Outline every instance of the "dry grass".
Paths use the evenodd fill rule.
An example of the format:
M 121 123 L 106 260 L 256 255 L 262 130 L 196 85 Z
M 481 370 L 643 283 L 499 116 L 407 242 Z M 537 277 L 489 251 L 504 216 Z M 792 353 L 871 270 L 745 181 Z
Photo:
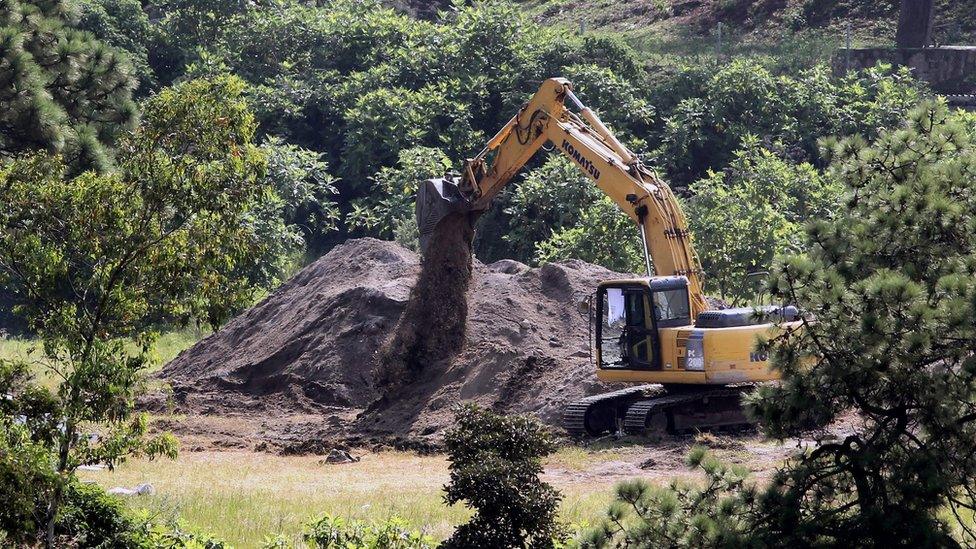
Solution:
M 113 471 L 84 471 L 81 475 L 106 487 L 135 485 L 149 481 L 156 489 L 156 495 L 132 498 L 130 504 L 168 518 L 177 515 L 192 527 L 209 532 L 239 548 L 256 547 L 268 535 L 282 534 L 297 541 L 302 523 L 326 513 L 379 522 L 396 514 L 438 539 L 447 538 L 454 526 L 468 519 L 469 511 L 461 506 L 449 507 L 443 504 L 441 488 L 449 479 L 446 459 L 442 456 L 421 456 L 410 453 L 386 452 L 365 455 L 359 463 L 324 466 L 316 456 L 283 457 L 251 452 L 185 452 L 175 461 L 134 460 Z M 565 495 L 560 514 L 564 520 L 576 526 L 597 520 L 609 503 L 614 480 L 576 482 L 561 476 L 551 480 Z M 580 458 L 574 449 L 555 455 L 557 461 L 577 462 Z

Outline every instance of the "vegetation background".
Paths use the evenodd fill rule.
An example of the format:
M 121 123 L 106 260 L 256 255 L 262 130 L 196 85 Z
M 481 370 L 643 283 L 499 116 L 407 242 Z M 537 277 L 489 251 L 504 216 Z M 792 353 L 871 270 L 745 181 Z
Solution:
M 0 2 L 0 285 L 0 321 L 17 339 L 5 340 L 0 384 L 0 457 L 8 491 L 0 520 L 10 539 L 28 539 L 43 528 L 47 544 L 78 534 L 72 510 L 113 506 L 76 484 L 78 466 L 173 453 L 172 440 L 146 438 L 146 420 L 132 409 L 144 375 L 168 353 L 154 350 L 160 331 L 184 345 L 258 299 L 299 267 L 348 237 L 376 236 L 416 247 L 411 207 L 418 180 L 458 169 L 549 76 L 563 75 L 621 138 L 673 185 L 688 209 L 710 292 L 735 303 L 755 302 L 765 287 L 753 274 L 777 264 L 771 290 L 829 318 L 840 302 L 864 320 L 856 327 L 837 319 L 825 339 L 875 344 L 838 363 L 825 359 L 810 375 L 789 368 L 811 342 L 782 344 L 775 355 L 792 379 L 784 392 L 766 395 L 755 411 L 790 420 L 772 427 L 783 436 L 809 420 L 824 424 L 850 405 L 872 417 L 866 435 L 790 468 L 774 485 L 794 498 L 761 500 L 736 472 L 696 454 L 693 464 L 712 477 L 716 489 L 683 512 L 691 525 L 717 509 L 730 519 L 668 534 L 688 545 L 769 536 L 756 519 L 771 500 L 806 517 L 832 512 L 832 530 L 862 541 L 880 532 L 899 535 L 883 517 L 895 517 L 926 536 L 917 542 L 945 542 L 953 535 L 940 513 L 971 511 L 971 500 L 955 496 L 973 477 L 969 454 L 972 390 L 963 341 L 972 341 L 960 296 L 970 296 L 972 245 L 967 237 L 925 222 L 944 218 L 969 228 L 973 116 L 948 112 L 909 71 L 882 65 L 859 73 L 833 74 L 828 59 L 848 34 L 855 46 L 892 43 L 897 1 L 707 0 L 470 2 L 239 0 L 8 0 Z M 508 257 L 532 264 L 575 257 L 622 271 L 641 271 L 637 234 L 613 206 L 560 156 L 540 154 L 480 222 L 475 252 L 484 262 Z M 972 42 L 976 36 L 976 2 L 938 0 L 935 39 L 940 43 Z M 837 259 L 845 229 L 893 241 L 922 234 L 899 256 L 868 249 L 847 250 L 865 278 Z M 674 501 L 635 486 L 617 494 L 624 503 L 676 510 Z M 814 494 L 795 487 L 822 475 L 827 457 L 846 464 L 827 488 Z M 658 525 L 647 519 L 634 528 L 605 529 L 589 541 L 608 545 Z M 915 469 L 904 443 L 934 462 L 952 463 L 951 474 Z M 928 490 L 908 515 L 891 512 L 903 491 Z M 861 395 L 857 387 L 901 387 L 908 382 L 920 399 L 907 401 L 894 389 Z M 912 175 L 877 160 L 889 152 L 911 160 Z M 816 521 L 798 542 L 848 539 L 822 533 Z M 857 200 L 867 190 L 901 198 L 895 203 Z M 817 407 L 808 405 L 813 386 L 832 389 Z M 906 318 L 926 328 L 920 339 L 904 335 Z M 326 536 L 339 527 L 330 519 L 309 528 Z M 930 270 L 905 259 L 920 252 L 933 259 Z M 181 532 L 150 530 L 144 536 L 181 537 Z M 811 276 L 812 264 L 831 274 L 825 281 Z M 877 220 L 872 211 L 912 212 Z M 730 515 L 729 500 L 753 514 Z M 800 291 L 788 285 L 799 277 L 812 285 Z M 872 313 L 880 305 L 912 315 Z M 550 451 L 541 441 L 531 459 Z M 955 365 L 938 376 L 933 364 Z M 951 405 L 933 396 L 954 394 Z M 941 429 L 947 443 L 929 438 Z M 844 499 L 844 488 L 864 497 Z

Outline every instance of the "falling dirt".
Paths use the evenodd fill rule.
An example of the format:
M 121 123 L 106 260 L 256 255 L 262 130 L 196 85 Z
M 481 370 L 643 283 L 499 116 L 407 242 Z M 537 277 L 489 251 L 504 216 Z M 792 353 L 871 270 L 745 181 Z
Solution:
M 439 221 L 430 239 L 430 243 L 422 258 L 420 274 L 390 340 L 380 351 L 379 366 L 375 376 L 375 384 L 382 395 L 370 409 L 375 409 L 396 396 L 399 389 L 413 382 L 428 364 L 451 357 L 460 351 L 464 343 L 468 310 L 467 293 L 472 271 L 472 242 L 474 234 L 474 215 L 467 213 L 452 213 Z
M 447 318 L 421 317 L 420 334 L 396 333 L 402 317 L 410 312 L 410 296 L 422 271 L 419 255 L 393 243 L 366 238 L 347 241 L 292 277 L 274 293 L 166 365 L 158 375 L 168 388 L 142 401 L 144 407 L 167 419 L 166 427 L 198 448 L 271 446 L 270 450 L 300 447 L 314 440 L 361 442 L 382 439 L 409 446 L 435 439 L 452 421 L 451 405 L 466 399 L 504 413 L 531 413 L 555 425 L 566 402 L 611 388 L 597 381 L 589 359 L 586 319 L 577 311 L 577 303 L 603 280 L 627 276 L 576 260 L 531 268 L 510 259 L 487 265 L 462 254 L 471 273 L 467 286 L 467 314 L 453 310 Z M 425 358 L 423 365 L 401 378 L 384 358 L 396 344 L 406 347 L 427 337 L 416 356 Z M 464 293 L 464 272 L 448 272 L 447 266 L 459 263 L 446 260 L 429 291 L 439 292 L 433 299 Z M 442 328 L 464 322 L 465 331 Z M 396 389 L 383 391 L 381 386 L 391 381 Z M 207 432 L 215 434 L 216 443 L 207 441 Z M 389 396 L 368 410 L 385 393 Z

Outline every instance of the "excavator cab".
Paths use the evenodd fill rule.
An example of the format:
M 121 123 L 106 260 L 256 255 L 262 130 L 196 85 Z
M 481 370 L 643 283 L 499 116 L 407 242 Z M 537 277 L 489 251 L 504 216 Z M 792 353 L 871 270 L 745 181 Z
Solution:
M 663 367 L 659 328 L 691 325 L 689 296 L 687 279 L 683 277 L 653 277 L 653 278 L 622 281 L 610 281 L 601 283 L 596 293 L 595 308 L 590 311 L 590 319 L 598 368 L 603 369 L 630 370 L 659 370 Z

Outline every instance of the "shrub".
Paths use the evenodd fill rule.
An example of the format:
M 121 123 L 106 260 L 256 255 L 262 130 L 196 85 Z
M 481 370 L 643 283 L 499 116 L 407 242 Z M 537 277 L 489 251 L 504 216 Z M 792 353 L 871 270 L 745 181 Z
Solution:
M 551 238 L 554 232 L 579 226 L 583 213 L 601 199 L 603 193 L 577 166 L 560 154 L 549 156 L 543 165 L 528 172 L 522 181 L 515 183 L 504 212 L 517 221 L 503 237 L 517 257 L 531 258 L 537 254 L 539 244 Z M 592 261 L 589 257 L 576 256 L 580 259 Z
M 435 545 L 431 538 L 419 532 L 410 529 L 405 521 L 397 517 L 393 517 L 384 523 L 376 525 L 327 515 L 306 525 L 302 538 L 314 547 L 322 549 L 432 549 Z
M 623 482 L 617 486 L 615 500 L 608 510 L 607 516 L 600 525 L 583 533 L 578 541 L 581 549 L 647 547 L 694 548 L 749 547 L 752 540 L 750 519 L 757 500 L 757 490 L 748 480 L 745 468 L 725 465 L 707 453 L 704 447 L 695 447 L 690 453 L 687 460 L 688 466 L 704 474 L 704 482 L 673 481 L 666 487 L 656 488 L 641 479 Z
M 560 496 L 554 488 L 538 479 L 542 471 L 541 458 L 555 451 L 554 439 L 542 424 L 528 417 L 498 415 L 471 404 L 459 406 L 455 425 L 445 434 L 444 443 L 449 456 L 451 481 L 445 488 L 445 500 L 449 505 L 461 502 L 476 511 L 471 521 L 458 527 L 444 548 L 490 547 L 505 548 L 526 547 L 543 548 L 552 546 L 565 536 L 556 516 Z
M 109 549 L 127 549 L 139 545 L 142 540 L 138 522 L 128 515 L 123 502 L 118 498 L 107 493 L 97 485 L 87 484 L 76 481 L 69 485 L 66 491 L 64 507 L 59 517 L 56 529 L 58 534 L 71 540 L 72 544 L 80 549 L 90 548 Z

